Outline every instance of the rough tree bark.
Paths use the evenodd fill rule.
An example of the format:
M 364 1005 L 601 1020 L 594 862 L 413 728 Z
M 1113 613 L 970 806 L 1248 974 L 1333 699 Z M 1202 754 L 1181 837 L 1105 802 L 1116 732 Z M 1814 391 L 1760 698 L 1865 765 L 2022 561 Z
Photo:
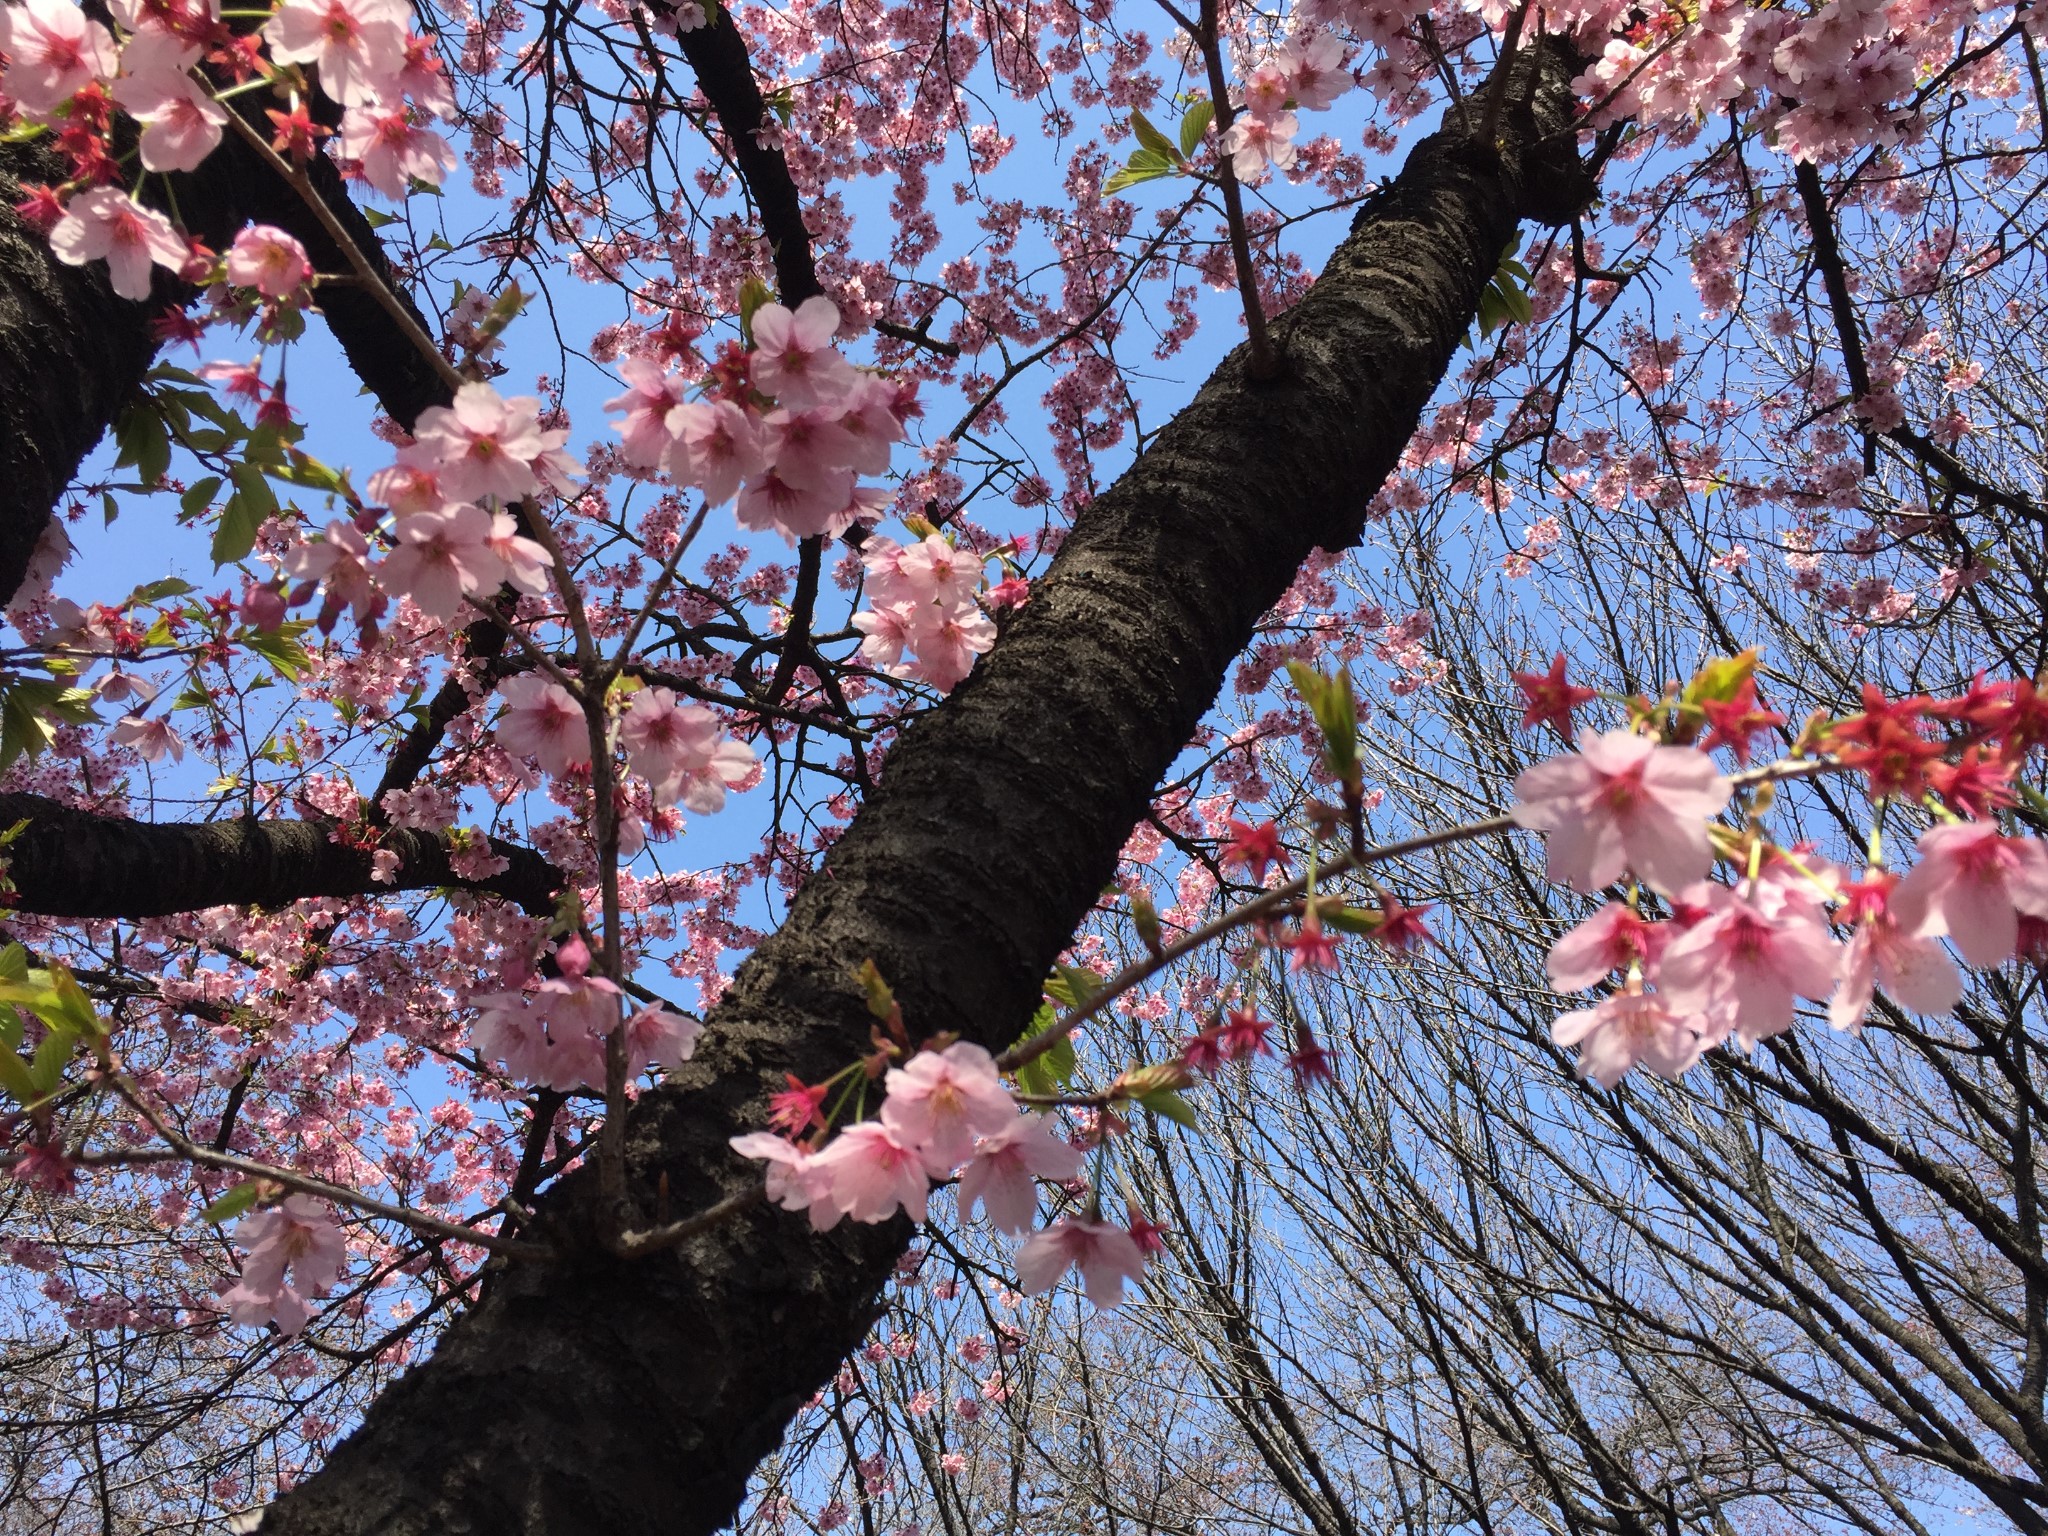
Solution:
M 1491 146 L 1452 126 L 1420 144 L 1302 302 L 1276 325 L 1288 364 L 1279 380 L 1254 385 L 1234 352 L 1138 463 L 1087 510 L 1011 631 L 953 697 L 909 732 L 890 758 L 883 783 L 794 902 L 789 920 L 741 969 L 690 1067 L 636 1105 L 628 1123 L 633 1184 L 649 1218 L 681 1217 L 759 1181 L 723 1144 L 734 1131 L 757 1128 L 785 1070 L 816 1080 L 865 1049 L 869 1019 L 851 969 L 871 958 L 892 985 L 914 1030 L 1007 1045 L 1035 1009 L 1043 976 L 1100 890 L 1148 796 L 1215 697 L 1230 664 L 1311 549 L 1355 542 L 1369 498 L 1396 462 L 1520 219 L 1560 222 L 1579 210 L 1591 188 L 1573 153 L 1571 59 L 1547 41 L 1513 66 L 1519 88 Z M 708 1534 L 730 1519 L 754 1467 L 796 1409 L 859 1341 L 910 1229 L 902 1222 L 813 1236 L 802 1219 L 758 1207 L 681 1249 L 632 1263 L 609 1258 L 591 1236 L 600 1202 L 593 1175 L 577 1174 L 549 1192 L 532 1233 L 560 1243 L 559 1258 L 506 1269 L 427 1361 L 390 1388 L 322 1471 L 265 1513 L 266 1536 L 458 1533 Z

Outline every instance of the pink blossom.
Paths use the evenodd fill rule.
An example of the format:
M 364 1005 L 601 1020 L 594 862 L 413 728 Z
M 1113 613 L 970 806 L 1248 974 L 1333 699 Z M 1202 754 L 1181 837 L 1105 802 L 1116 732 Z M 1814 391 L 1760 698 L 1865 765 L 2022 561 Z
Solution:
M 701 705 L 681 703 L 671 689 L 650 686 L 638 692 L 620 722 L 620 738 L 633 771 L 647 779 L 658 804 L 679 803 L 696 814 L 712 814 L 722 809 L 728 787 L 744 784 L 755 771 L 758 759 L 748 746 L 724 735 L 718 717 Z
M 814 1154 L 781 1137 L 764 1131 L 733 1137 L 728 1144 L 743 1156 L 768 1163 L 766 1174 L 766 1197 L 786 1211 L 807 1211 L 816 1230 L 824 1230 L 837 1222 L 840 1215 L 826 1194 L 826 1181 Z
M 322 91 L 337 104 L 353 108 L 396 98 L 398 77 L 406 66 L 407 10 L 400 0 L 287 0 L 263 28 L 272 58 L 281 63 L 311 63 L 317 68 Z
M 226 258 L 226 270 L 230 283 L 255 289 L 265 297 L 279 301 L 293 295 L 314 273 L 304 246 L 292 235 L 268 225 L 252 225 L 239 232 Z
M 2048 847 L 2035 838 L 2002 836 L 1994 822 L 1937 825 L 1921 835 L 1918 844 L 1919 861 L 1901 882 L 1888 905 L 1900 932 L 1915 938 L 1949 937 L 1968 964 L 1983 968 L 2001 964 L 2015 954 L 2020 915 L 2048 919 Z
M 835 1212 L 865 1223 L 881 1222 L 902 1208 L 916 1223 L 926 1220 L 929 1183 L 922 1154 L 881 1121 L 865 1121 L 847 1128 L 812 1159 L 810 1167 L 819 1175 L 821 1196 Z
M 506 705 L 495 730 L 500 747 L 514 756 L 534 756 L 544 771 L 557 776 L 588 767 L 591 761 L 590 731 L 582 708 L 566 688 L 537 673 L 526 673 L 506 680 L 498 689 Z
M 197 60 L 197 50 L 185 49 L 160 53 L 149 59 L 150 67 L 142 68 L 144 48 L 130 44 L 122 62 L 131 72 L 114 83 L 110 94 L 144 126 L 137 148 L 144 167 L 154 172 L 189 171 L 198 167 L 219 143 L 228 113 L 187 72 L 190 63 Z
M 1708 821 L 1725 805 L 1731 789 L 1708 756 L 1692 748 L 1663 746 L 1626 729 L 1599 734 L 1587 729 L 1580 733 L 1578 752 L 1550 759 L 1526 770 L 1516 779 L 1513 818 L 1519 826 L 1548 832 L 1548 876 L 1589 894 L 1617 880 L 1626 868 L 1657 889 L 1672 892 L 1704 875 L 1713 863 Z
M 1657 985 L 1675 1012 L 1707 1015 L 1703 1032 L 1713 1044 L 1732 1035 L 1745 1050 L 1792 1025 L 1796 995 L 1820 1001 L 1834 990 L 1843 956 L 1815 905 L 1792 896 L 1783 884 L 1758 882 L 1748 898 L 1727 887 L 1701 882 L 1681 893 L 1680 902 L 1705 911 L 1701 919 L 1671 941 L 1657 968 Z
M 625 1022 L 628 1073 L 637 1074 L 651 1064 L 672 1072 L 693 1056 L 696 1042 L 704 1030 L 700 1021 L 649 1004 L 636 1010 Z
M 1710 1042 L 1700 1033 L 1706 1021 L 1698 1014 L 1675 1012 L 1666 997 L 1627 989 L 1606 996 L 1593 1006 L 1566 1013 L 1554 1022 L 1551 1039 L 1558 1047 L 1579 1047 L 1578 1075 L 1612 1089 L 1633 1066 L 1641 1065 L 1666 1079 L 1674 1079 L 1695 1064 Z
M 1063 1183 L 1079 1175 L 1083 1154 L 1054 1133 L 1048 1117 L 1042 1115 L 1020 1116 L 1012 1112 L 1003 1128 L 981 1140 L 959 1178 L 958 1199 L 961 1213 L 971 1216 L 977 1203 L 983 1206 L 991 1224 L 999 1231 L 1015 1234 L 1028 1230 L 1037 1205 L 1037 1177 Z
M 321 1294 L 339 1279 L 346 1257 L 345 1240 L 328 1207 L 310 1196 L 296 1193 L 272 1208 L 245 1216 L 236 1226 L 232 1241 L 247 1252 L 239 1284 L 223 1296 L 235 1321 L 250 1324 L 275 1321 L 281 1333 L 290 1336 L 302 1328 L 309 1317 L 301 1293 Z
M 1319 28 L 1311 32 L 1298 33 L 1285 43 L 1274 60 L 1287 75 L 1290 93 L 1301 110 L 1323 110 L 1331 106 L 1337 98 L 1352 88 L 1353 78 L 1343 66 L 1344 44 L 1333 32 Z
M 121 719 L 109 734 L 109 740 L 114 745 L 131 747 L 148 762 L 157 762 L 168 754 L 174 762 L 182 761 L 185 749 L 183 738 L 170 726 L 167 720 L 130 715 Z
M 753 377 L 763 391 L 775 397 L 780 405 L 798 410 L 842 400 L 854 384 L 856 372 L 832 344 L 840 323 L 839 310 L 829 299 L 817 294 L 805 300 L 794 313 L 779 304 L 764 304 L 751 318 L 754 342 Z
M 149 297 L 152 265 L 162 265 L 175 272 L 182 269 L 189 253 L 186 243 L 163 215 L 134 202 L 112 187 L 97 187 L 73 197 L 48 239 L 52 252 L 64 263 L 78 267 L 100 258 L 107 260 L 113 292 L 134 301 Z
M 538 425 L 539 401 L 532 397 L 503 398 L 488 384 L 470 382 L 457 391 L 452 407 L 430 407 L 419 415 L 414 434 L 420 449 L 433 456 L 443 493 L 463 502 L 488 495 L 512 502 L 540 488 L 530 463 L 551 445 Z
M 1019 1251 L 1016 1262 L 1021 1289 L 1028 1296 L 1050 1291 L 1069 1268 L 1079 1269 L 1088 1299 L 1100 1310 L 1109 1310 L 1121 1305 L 1125 1281 L 1140 1282 L 1146 1268 L 1143 1255 L 1127 1229 L 1102 1221 L 1068 1216 L 1031 1236 Z
M 1249 183 L 1262 178 L 1268 166 L 1284 172 L 1295 165 L 1299 154 L 1293 140 L 1298 128 L 1298 120 L 1293 112 L 1282 111 L 1269 119 L 1248 115 L 1239 117 L 1225 133 L 1220 142 L 1221 152 L 1232 157 L 1232 169 L 1239 181 Z
M 369 546 L 362 533 L 346 520 L 334 519 L 327 524 L 320 539 L 299 542 L 286 554 L 282 569 L 294 582 L 322 584 L 328 594 L 322 617 L 323 627 L 330 627 L 342 606 L 350 608 L 359 624 L 377 613 L 384 600 L 369 569 Z
M 994 623 L 973 604 L 964 603 L 949 609 L 932 609 L 922 615 L 912 634 L 917 653 L 914 675 L 942 692 L 949 692 L 971 672 L 976 658 L 992 648 L 997 637 Z
M 455 617 L 466 594 L 490 593 L 505 579 L 504 563 L 490 548 L 495 529 L 493 516 L 473 503 L 459 502 L 437 509 L 398 518 L 394 528 L 398 546 L 378 568 L 380 584 L 393 593 L 409 595 L 424 614 L 445 623 Z
M 105 27 L 89 19 L 71 0 L 27 0 L 23 3 L 0 5 L 0 50 L 9 61 L 0 83 L 25 112 L 50 113 L 96 78 L 112 78 L 117 66 L 113 39 Z
M 975 1135 L 994 1136 L 1018 1120 L 1018 1108 L 1002 1084 L 990 1052 L 970 1042 L 958 1042 L 939 1052 L 925 1051 L 887 1072 L 881 1118 L 900 1142 L 915 1147 L 925 1159 L 927 1171 L 937 1178 L 947 1175 L 973 1153 Z
M 1841 984 L 1830 1005 L 1829 1020 L 1832 1027 L 1854 1033 L 1859 1030 L 1880 981 L 1894 1002 L 1916 1013 L 1941 1014 L 1955 1007 L 1962 997 L 1962 979 L 1952 961 L 1934 940 L 1902 934 L 1890 904 L 1900 882 L 1896 874 L 1877 869 L 1847 892 L 1850 912 L 1861 917 L 1843 963 Z
M 1610 903 L 1589 919 L 1573 928 L 1553 945 L 1546 961 L 1550 986 L 1557 992 L 1577 991 L 1594 986 L 1610 974 L 1652 961 L 1670 926 L 1647 922 L 1626 903 Z
M 670 426 L 688 451 L 688 468 L 676 474 L 702 490 L 708 504 L 715 506 L 731 498 L 743 480 L 759 473 L 766 463 L 758 419 L 728 400 L 678 405 L 670 418 Z
M 363 179 L 379 192 L 397 202 L 408 196 L 413 180 L 438 188 L 455 165 L 455 153 L 443 137 L 419 121 L 419 113 L 402 105 L 351 107 L 344 116 L 340 137 L 341 152 L 346 158 L 359 162 Z
M 626 461 L 638 468 L 672 469 L 679 448 L 684 456 L 678 477 L 687 480 L 687 448 L 682 448 L 670 426 L 671 415 L 683 402 L 684 379 L 643 358 L 627 358 L 618 366 L 629 387 L 625 392 L 603 403 L 605 412 L 624 412 L 624 420 L 615 424 L 624 439 L 623 451 Z

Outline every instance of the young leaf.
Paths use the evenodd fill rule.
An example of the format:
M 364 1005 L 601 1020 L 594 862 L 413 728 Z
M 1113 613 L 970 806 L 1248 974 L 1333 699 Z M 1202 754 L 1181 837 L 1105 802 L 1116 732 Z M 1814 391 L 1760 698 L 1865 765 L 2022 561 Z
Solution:
M 1214 115 L 1214 102 L 1204 99 L 1195 102 L 1188 108 L 1182 119 L 1178 129 L 1180 147 L 1184 156 L 1192 156 L 1200 144 Z
M 1020 1089 L 1027 1094 L 1049 1096 L 1059 1092 L 1070 1083 L 1077 1062 L 1070 1038 L 1064 1038 L 1039 1056 L 1019 1067 L 1015 1074 Z M 1022 1044 L 1052 1028 L 1057 1016 L 1051 1005 L 1041 1005 L 1018 1043 Z
M 1161 1089 L 1139 1096 L 1136 1102 L 1156 1114 L 1171 1120 L 1187 1129 L 1196 1129 L 1198 1124 L 1196 1114 L 1178 1092 L 1170 1089 Z
M 1160 156 L 1168 164 L 1176 164 L 1183 159 L 1182 151 L 1141 112 L 1133 109 L 1131 120 L 1133 128 L 1141 145 Z
M 168 471 L 171 449 L 167 430 L 156 403 L 146 395 L 138 395 L 122 412 L 116 423 L 117 465 L 134 465 L 139 480 L 146 486 L 156 486 Z
M 224 1223 L 245 1213 L 254 1206 L 263 1191 L 260 1181 L 248 1180 L 228 1191 L 201 1211 L 201 1219 L 218 1224 Z

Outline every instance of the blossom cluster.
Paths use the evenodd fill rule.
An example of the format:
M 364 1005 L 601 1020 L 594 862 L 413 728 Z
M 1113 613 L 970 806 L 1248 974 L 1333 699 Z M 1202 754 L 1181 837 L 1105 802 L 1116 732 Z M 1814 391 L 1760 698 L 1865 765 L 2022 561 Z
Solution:
M 793 311 L 777 303 L 763 303 L 751 314 L 752 349 L 728 347 L 702 385 L 703 399 L 690 399 L 691 379 L 639 357 L 620 364 L 629 388 L 604 407 L 624 415 L 619 424 L 626 463 L 702 492 L 708 506 L 736 497 L 735 516 L 745 530 L 775 532 L 790 542 L 843 533 L 861 520 L 873 522 L 884 505 L 879 492 L 860 486 L 858 476 L 882 474 L 917 407 L 914 387 L 859 370 L 836 349 L 841 313 L 832 300 L 814 295 Z
M 1562 1016 L 1552 1030 L 1558 1045 L 1579 1047 L 1581 1074 L 1610 1087 L 1636 1064 L 1675 1077 L 1723 1041 L 1747 1050 L 1792 1026 L 1798 999 L 1827 1003 L 1830 1023 L 1842 1031 L 1860 1028 L 1880 985 L 1899 1007 L 1925 1014 L 1945 1012 L 1962 997 L 1962 977 L 1939 941 L 1946 937 L 1969 965 L 1989 968 L 2021 955 L 2048 955 L 2048 843 L 2002 829 L 1995 812 L 2015 802 L 2016 771 L 2048 735 L 2048 704 L 2029 683 L 1991 684 L 1981 680 L 1961 698 L 1888 700 L 1866 689 L 1865 710 L 1813 732 L 1814 751 L 1865 776 L 1875 800 L 1925 805 L 1938 820 L 1917 838 L 1917 860 L 1903 875 L 1876 862 L 1859 878 L 1804 846 L 1787 849 L 1716 823 L 1734 787 L 1699 745 L 1663 744 L 1634 730 L 1582 731 L 1577 751 L 1535 765 L 1517 778 L 1514 819 L 1547 834 L 1550 877 L 1589 895 L 1629 878 L 1633 888 L 1558 939 L 1547 957 L 1550 985 L 1562 993 L 1620 982 L 1593 1004 Z M 1738 866 L 1732 885 L 1706 878 L 1724 853 Z M 1653 897 L 1667 913 L 1645 915 Z
M 217 148 L 230 118 L 217 93 L 261 77 L 291 86 L 294 66 L 313 70 L 325 95 L 343 110 L 338 137 L 345 168 L 390 198 L 403 199 L 415 181 L 437 186 L 453 164 L 453 151 L 428 123 L 455 115 L 452 92 L 427 39 L 409 29 L 410 10 L 397 0 L 283 0 L 253 40 L 223 19 L 217 0 L 114 0 L 114 31 L 68 0 L 26 0 L 0 7 L 0 102 L 28 124 L 50 129 L 71 168 L 65 188 L 30 188 L 23 212 L 48 231 L 55 255 L 74 266 L 105 258 L 116 293 L 137 301 L 148 296 L 153 265 L 202 283 L 213 276 L 214 261 L 159 212 L 126 195 L 111 119 L 117 106 L 141 127 L 133 153 L 147 172 L 193 171 Z M 229 280 L 272 295 L 304 259 L 293 241 L 266 254 L 247 248 Z M 302 161 L 325 133 L 296 98 L 291 111 L 271 111 L 278 150 Z
M 591 972 L 592 955 L 580 936 L 572 936 L 558 947 L 555 958 L 558 975 L 537 982 L 530 992 L 521 987 L 527 975 L 519 968 L 508 969 L 506 990 L 472 998 L 481 1010 L 473 1035 L 478 1050 L 485 1059 L 501 1062 L 515 1079 L 561 1091 L 583 1088 L 603 1089 L 606 1083 L 606 1043 L 621 1022 L 623 994 L 617 983 Z M 692 1056 L 702 1025 L 650 1003 L 635 1010 L 624 1023 L 628 1076 L 635 1076 L 653 1064 L 670 1071 Z
M 847 1126 L 821 1145 L 763 1131 L 733 1138 L 734 1150 L 767 1164 L 767 1195 L 785 1210 L 806 1212 L 815 1229 L 826 1230 L 845 1217 L 872 1224 L 902 1212 L 918 1223 L 926 1220 L 932 1182 L 958 1175 L 958 1202 L 965 1217 L 980 1206 L 997 1229 L 1014 1235 L 1028 1231 L 1037 1209 L 1037 1179 L 1066 1183 L 1079 1179 L 1082 1154 L 1055 1134 L 1046 1115 L 1020 1114 L 986 1049 L 958 1041 L 887 1069 L 880 1115 Z M 1131 1231 L 1091 1215 L 1062 1217 L 1024 1242 L 1016 1264 L 1025 1294 L 1048 1291 L 1069 1268 L 1079 1269 L 1091 1301 L 1105 1310 L 1121 1303 L 1124 1283 L 1142 1278 L 1145 1256 Z M 795 1085 L 777 1101 L 777 1121 L 794 1136 L 828 1127 L 823 1102 L 830 1085 Z
M 916 678 L 948 692 L 971 671 L 975 657 L 993 647 L 996 627 L 975 599 L 982 586 L 983 563 L 934 532 L 907 547 L 877 534 L 865 539 L 861 553 L 870 608 L 856 613 L 851 622 L 862 632 L 861 659 L 892 676 Z
M 1345 46 L 1333 32 L 1319 27 L 1306 27 L 1288 39 L 1272 57 L 1253 68 L 1243 81 L 1240 111 L 1219 142 L 1220 152 L 1231 157 L 1232 172 L 1241 183 L 1263 178 L 1268 167 L 1284 172 L 1296 166 L 1299 152 L 1294 141 L 1300 126 L 1294 109 L 1325 110 L 1354 85 L 1345 63 Z

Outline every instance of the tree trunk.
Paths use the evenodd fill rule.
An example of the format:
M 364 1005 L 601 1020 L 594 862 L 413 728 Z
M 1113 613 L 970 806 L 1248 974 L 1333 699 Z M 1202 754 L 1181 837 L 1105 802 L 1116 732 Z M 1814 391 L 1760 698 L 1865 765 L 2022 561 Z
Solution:
M 727 1136 L 759 1127 L 785 1070 L 816 1081 L 864 1052 L 870 1021 L 853 969 L 874 960 L 919 1035 L 949 1030 L 994 1048 L 1014 1040 L 1037 1005 L 1045 973 L 1099 893 L 1150 794 L 1213 701 L 1231 664 L 1311 550 L 1355 543 L 1369 499 L 1396 463 L 1521 218 L 1560 222 L 1580 210 L 1591 188 L 1573 153 L 1572 58 L 1548 41 L 1515 62 L 1517 92 L 1493 146 L 1448 129 L 1423 142 L 1276 333 L 1287 363 L 1278 380 L 1255 384 L 1234 352 L 1138 463 L 1086 511 L 1005 638 L 951 698 L 905 734 L 875 792 L 710 1018 L 696 1061 L 637 1104 L 627 1122 L 633 1183 L 649 1219 L 681 1217 L 758 1183 L 761 1170 L 728 1152 Z M 872 1323 L 879 1289 L 912 1232 L 904 1221 L 813 1235 L 803 1219 L 759 1206 L 680 1249 L 631 1263 L 608 1258 L 590 1237 L 601 1204 L 593 1170 L 566 1177 L 544 1199 L 532 1234 L 560 1242 L 562 1257 L 504 1270 L 425 1362 L 390 1388 L 320 1473 L 269 1508 L 265 1536 L 708 1534 L 732 1519 L 752 1469 Z

